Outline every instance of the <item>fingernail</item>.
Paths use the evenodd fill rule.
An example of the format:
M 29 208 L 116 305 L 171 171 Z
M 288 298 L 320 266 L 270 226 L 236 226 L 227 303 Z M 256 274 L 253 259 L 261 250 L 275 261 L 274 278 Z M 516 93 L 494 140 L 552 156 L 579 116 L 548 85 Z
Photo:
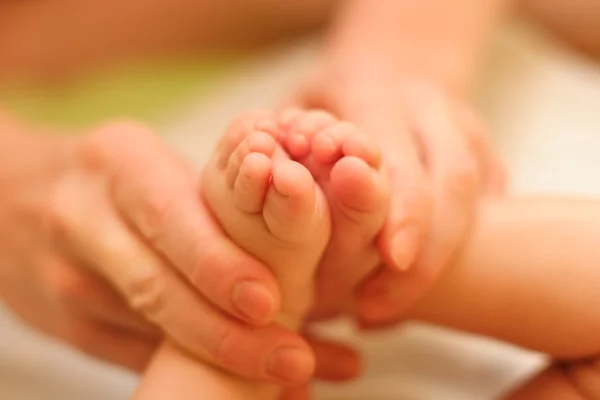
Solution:
M 268 358 L 266 367 L 267 373 L 278 380 L 290 383 L 304 383 L 311 377 L 314 372 L 315 366 L 315 362 L 314 355 L 307 350 L 295 347 L 281 347 L 274 350 Z
M 271 291 L 263 284 L 256 281 L 243 281 L 236 284 L 232 292 L 232 302 L 241 313 L 254 323 L 261 324 L 265 324 L 270 322 L 275 312 L 275 299 Z
M 397 270 L 404 272 L 410 269 L 416 255 L 419 238 L 419 231 L 414 225 L 409 225 L 401 229 L 400 228 L 391 241 L 390 254 L 395 267 Z

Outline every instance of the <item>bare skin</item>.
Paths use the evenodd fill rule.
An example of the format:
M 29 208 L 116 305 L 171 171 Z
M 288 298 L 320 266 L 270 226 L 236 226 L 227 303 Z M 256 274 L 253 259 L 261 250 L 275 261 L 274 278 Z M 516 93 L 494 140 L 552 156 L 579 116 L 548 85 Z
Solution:
M 493 337 L 547 354 L 559 361 L 506 399 L 542 399 L 579 400 L 600 398 L 598 366 L 600 319 L 597 310 L 597 288 L 600 277 L 597 243 L 600 238 L 600 203 L 595 201 L 546 199 L 508 199 L 489 203 L 482 207 L 472 235 L 461 254 L 434 288 L 410 314 L 416 319 Z
M 284 38 L 293 38 L 324 27 L 334 13 L 339 2 L 335 0 L 322 1 L 282 2 L 266 0 L 244 3 L 217 3 L 208 1 L 188 2 L 183 1 L 140 3 L 105 2 L 98 4 L 88 1 L 67 1 L 47 0 L 38 3 L 3 2 L 0 6 L 0 70 L 4 78 L 13 77 L 43 79 L 65 77 L 117 61 L 177 54 L 191 55 L 200 52 L 221 52 L 225 49 L 237 51 L 274 43 Z M 514 3 L 520 4 L 527 15 L 547 27 L 559 37 L 578 48 L 593 55 L 600 54 L 599 30 L 596 23 L 600 10 L 594 0 L 561 1 L 521 0 Z M 418 59 L 407 55 L 406 59 L 416 63 L 419 69 Z M 435 72 L 441 76 L 448 76 L 449 70 Z M 103 27 L 110 23 L 112 28 L 108 33 Z M 78 37 L 86 37 L 84 44 Z M 484 2 L 476 2 L 484 7 Z M 417 48 L 425 48 L 420 43 Z M 416 37 L 412 34 L 405 37 Z
M 268 268 L 231 242 L 216 223 L 204 203 L 199 200 L 201 184 L 192 168 L 161 141 L 156 133 L 139 124 L 128 122 L 113 123 L 77 137 L 44 135 L 30 126 L 0 115 L 0 189 L 5 194 L 0 201 L 0 230 L 5 238 L 0 245 L 0 296 L 13 312 L 40 331 L 66 342 L 88 354 L 138 372 L 142 372 L 165 335 L 189 352 L 240 375 L 282 384 L 289 378 L 293 384 L 303 383 L 312 375 L 314 360 L 310 347 L 299 335 L 269 323 L 278 311 L 280 300 L 276 279 Z M 296 361 L 286 352 L 283 356 L 299 375 L 281 377 L 266 369 L 265 358 L 277 360 L 281 349 L 296 348 Z M 236 356 L 241 350 L 251 361 L 241 362 Z M 234 344 L 224 340 L 227 336 L 239 338 Z
M 600 56 L 600 25 L 597 23 L 600 18 L 600 3 L 594 0 L 574 0 L 566 2 L 558 0 L 521 0 L 520 4 L 522 9 L 526 15 L 540 24 L 547 29 L 561 41 L 584 53 L 594 57 Z
M 600 238 L 600 203 L 590 201 L 542 199 L 506 199 L 481 205 L 472 235 L 459 255 L 436 285 L 409 313 L 413 319 L 489 336 L 548 354 L 561 361 L 506 398 L 513 400 L 554 398 L 564 400 L 584 400 L 600 396 L 595 368 L 598 363 L 600 322 L 594 301 L 600 276 L 596 267 L 599 261 L 594 255 Z M 159 394 L 181 389 L 188 399 L 196 393 L 200 396 L 213 392 L 225 395 L 224 399 L 251 398 L 272 398 L 275 392 L 263 392 L 245 381 L 220 379 L 214 388 L 214 376 L 222 373 L 209 368 L 207 373 L 203 365 L 174 351 L 169 354 L 166 350 L 162 359 L 158 356 L 145 381 L 141 398 L 161 398 Z
M 152 59 L 173 56 L 195 57 L 204 54 L 245 51 L 309 33 L 324 25 L 336 2 L 317 0 L 297 2 L 281 2 L 270 0 L 227 2 L 174 0 L 132 1 L 125 3 L 115 0 L 103 2 L 68 0 L 46 0 L 41 2 L 1 2 L 0 7 L 0 68 L 2 80 L 15 79 L 53 80 L 72 77 L 108 65 L 141 59 Z
M 296 106 L 323 109 L 357 125 L 381 144 L 384 159 L 391 173 L 393 199 L 384 230 L 380 236 L 380 248 L 385 262 L 380 274 L 393 289 L 404 296 L 385 298 L 386 291 L 379 294 L 362 292 L 358 296 L 358 318 L 365 324 L 376 328 L 400 322 L 412 304 L 429 289 L 458 249 L 468 231 L 476 202 L 483 193 L 501 191 L 501 169 L 487 143 L 485 125 L 472 122 L 477 120 L 476 113 L 471 110 L 467 97 L 487 39 L 510 4 L 510 0 L 462 1 L 410 2 L 387 0 L 372 2 L 356 0 L 344 4 L 325 40 L 325 50 L 313 73 L 299 88 L 294 99 Z M 379 304 L 367 307 L 367 303 L 373 305 L 376 296 Z
M 83 68 L 131 57 L 141 57 L 161 55 L 167 52 L 180 54 L 190 48 L 196 48 L 208 37 L 214 38 L 214 31 L 197 42 L 194 33 L 199 25 L 206 26 L 211 24 L 199 24 L 198 21 L 221 21 L 222 26 L 228 25 L 224 19 L 223 9 L 212 9 L 211 2 L 194 2 L 194 11 L 183 6 L 175 6 L 167 12 L 159 3 L 144 3 L 144 13 L 138 13 L 139 7 L 117 15 L 124 18 L 117 21 L 111 19 L 114 13 L 109 4 L 105 4 L 102 9 L 96 9 L 83 2 L 46 2 L 15 2 L 3 3 L 0 17 L 0 67 L 3 77 L 10 77 L 12 73 L 29 76 L 44 77 L 48 74 L 54 77 L 68 75 Z M 36 274 L 25 279 L 9 270 L 3 275 L 11 277 L 4 285 L 10 287 L 16 280 L 25 287 L 31 289 L 31 280 L 50 291 L 41 291 L 39 297 L 34 289 L 21 292 L 30 294 L 34 299 L 16 296 L 8 290 L 2 296 L 11 297 L 12 306 L 27 319 L 53 335 L 58 336 L 90 353 L 137 370 L 142 369 L 160 336 L 152 326 L 134 315 L 120 296 L 126 296 L 131 303 L 131 294 L 123 292 L 123 282 L 113 282 L 125 277 L 106 276 L 105 266 L 95 265 L 91 268 L 97 275 L 88 273 L 90 261 L 73 260 L 74 254 L 81 250 L 82 244 L 90 245 L 98 237 L 97 232 L 88 232 L 83 229 L 77 232 L 79 242 L 68 244 L 68 252 L 53 248 L 53 241 L 48 241 L 48 247 L 54 252 L 59 254 L 58 263 L 53 257 L 49 261 L 43 257 L 32 261 L 39 271 L 60 271 L 60 273 L 42 274 L 42 278 L 38 278 Z M 301 8 L 282 10 L 277 15 L 280 19 L 267 17 L 270 21 L 277 20 L 283 22 L 279 28 L 263 33 L 262 28 L 273 25 L 259 23 L 261 29 L 246 29 L 250 26 L 242 23 L 237 26 L 226 28 L 234 31 L 232 36 L 226 32 L 222 36 L 218 35 L 216 43 L 204 43 L 205 48 L 213 48 L 225 43 L 249 46 L 248 40 L 254 44 L 269 42 L 284 32 L 292 35 L 320 26 L 327 17 L 328 11 L 324 11 L 321 7 L 329 8 L 329 3 L 318 1 L 303 7 L 308 2 L 302 2 Z M 343 108 L 343 116 L 347 117 L 355 122 L 359 122 L 355 115 L 356 108 L 353 104 L 348 107 L 338 107 L 345 104 L 342 100 L 347 98 L 364 99 L 366 94 L 371 92 L 365 91 L 365 87 L 387 87 L 388 83 L 396 80 L 393 76 L 374 85 L 358 80 L 351 80 L 355 85 L 343 87 L 319 89 L 318 94 L 305 97 L 299 104 L 303 106 L 316 106 L 306 99 L 338 99 L 328 103 L 331 111 L 338 111 Z M 262 321 L 269 318 L 274 314 L 268 308 L 268 304 L 277 305 L 278 293 L 273 284 L 273 278 L 265 275 L 257 264 L 233 251 L 216 259 L 224 261 L 226 256 L 229 262 L 222 261 L 223 265 L 218 271 L 227 270 L 227 265 L 253 265 L 253 267 L 236 269 L 236 276 L 243 278 L 260 276 L 271 292 L 255 303 L 253 318 Z M 135 131 L 139 133 L 126 135 L 126 142 L 134 147 L 145 148 L 152 133 L 134 126 L 117 124 L 111 127 L 101 129 L 101 133 L 95 135 L 95 139 L 83 146 L 91 153 L 109 149 L 109 153 L 113 150 L 122 150 L 122 131 Z M 146 165 L 135 172 L 127 167 L 127 173 L 113 173 L 112 167 L 117 164 L 130 165 L 141 162 L 139 157 L 127 152 L 119 152 L 119 157 L 106 160 L 103 166 L 107 171 L 87 171 L 80 175 L 85 177 L 105 175 L 101 178 L 111 182 L 129 179 L 133 176 L 143 181 L 139 170 L 151 171 L 154 167 L 151 158 L 164 160 L 167 165 L 171 165 L 173 157 L 164 157 L 168 151 L 153 144 L 154 153 L 153 157 L 142 158 Z M 203 269 L 195 284 L 203 287 L 202 294 L 241 320 L 246 321 L 248 316 L 233 306 L 229 289 L 233 282 L 227 282 L 222 285 L 213 285 L 209 283 L 221 282 L 212 275 L 208 280 L 203 274 Z M 156 187 L 141 185 L 129 193 L 130 198 L 135 198 L 140 209 L 159 211 L 155 214 L 162 215 L 161 206 L 150 198 L 150 193 L 167 193 L 166 187 L 173 188 L 164 182 L 157 182 Z M 387 118 L 379 118 L 378 113 L 367 112 L 364 120 L 371 123 L 373 132 L 396 132 L 394 115 L 384 108 L 379 107 L 377 102 L 359 103 L 361 109 L 366 103 L 367 109 L 384 111 L 381 115 Z M 161 249 L 174 259 L 179 271 L 189 271 L 198 264 L 198 260 L 191 260 L 180 254 L 189 254 L 188 250 L 173 245 L 174 241 L 168 241 L 166 250 Z M 472 177 L 479 174 L 465 167 L 466 163 L 456 163 L 454 157 L 442 157 L 439 171 L 453 173 L 439 176 L 462 176 L 456 172 L 466 173 L 469 177 L 466 181 L 472 183 L 468 186 L 475 187 Z M 201 220 L 208 228 L 199 228 L 196 233 L 202 232 L 202 238 L 210 240 L 201 243 L 212 243 L 216 246 L 206 246 L 212 248 L 230 248 L 219 240 L 208 219 L 198 218 L 196 222 Z M 44 150 L 39 152 L 44 157 L 30 156 L 33 159 L 46 161 L 46 156 L 50 155 L 59 160 L 58 164 L 62 165 L 63 161 L 70 158 L 70 154 L 62 158 L 64 146 L 60 145 L 56 146 L 43 144 Z M 400 299 L 389 308 L 389 312 L 380 319 L 386 322 L 395 321 L 405 308 L 409 296 Z M 180 333 L 187 331 L 181 323 L 182 319 L 171 318 L 154 322 L 168 327 L 168 331 L 178 331 L 180 339 L 185 342 L 190 337 Z M 107 36 L 104 23 L 92 24 L 82 23 L 90 35 L 81 35 L 78 26 L 72 24 L 84 21 L 93 21 L 96 16 L 99 20 L 115 22 L 114 36 Z M 53 322 L 27 311 L 33 309 L 44 309 L 50 302 L 43 297 L 51 292 L 52 302 L 57 304 L 49 314 L 55 316 L 54 321 L 62 321 L 67 323 Z M 353 49 L 346 47 L 347 57 L 342 58 L 342 63 L 353 72 L 356 59 L 375 59 L 370 57 L 360 56 Z M 89 189 L 84 180 L 69 183 L 67 192 L 80 197 L 79 188 Z M 70 228 L 65 221 L 66 217 L 58 212 L 50 212 L 59 226 Z M 12 265 L 13 256 L 29 258 L 30 254 L 24 255 L 14 251 L 15 247 L 5 256 L 10 260 L 5 264 Z M 178 188 L 189 198 L 193 198 L 195 188 L 191 185 Z M 230 329 L 240 332 L 240 325 L 233 326 L 225 324 L 234 320 L 222 318 L 224 332 Z M 252 348 L 262 355 L 255 357 L 260 362 L 267 352 L 267 345 L 257 346 Z M 127 220 L 135 220 L 129 213 L 134 213 L 136 207 L 131 206 L 124 210 L 120 210 Z M 38 238 L 39 231 L 33 228 L 27 231 L 28 227 L 22 224 L 18 226 L 32 237 Z M 210 306 L 201 308 L 203 314 L 214 316 L 222 310 L 213 310 Z M 25 152 L 18 143 L 14 147 L 16 153 L 23 155 L 23 160 L 29 156 L 29 148 Z M 488 164 L 488 158 L 481 152 L 470 160 L 484 160 L 483 164 Z M 252 20 L 252 13 L 242 8 L 238 15 Z M 372 15 L 371 26 L 380 27 L 382 20 Z M 165 215 L 164 228 L 175 224 L 171 217 Z M 458 211 L 468 209 L 469 202 L 458 202 Z M 456 75 L 443 72 L 435 76 L 469 76 L 459 71 Z M 120 294 L 115 293 L 115 289 L 106 283 L 104 277 L 122 290 Z M 327 77 L 334 76 L 339 69 L 332 68 L 333 74 L 324 74 L 325 78 L 319 82 L 327 82 Z M 459 153 L 463 147 L 461 135 L 456 135 Z M 253 10 L 269 10 L 273 8 L 266 1 L 265 8 L 250 7 Z M 180 22 L 181 15 L 186 15 L 186 23 L 173 24 L 173 20 Z M 380 60 L 379 65 L 395 65 L 387 59 Z M 118 351 L 111 343 L 120 342 L 122 338 L 123 345 Z M 190 242 L 200 243 L 198 235 L 191 235 Z M 426 70 L 433 64 L 427 63 L 426 68 L 416 65 L 414 70 Z M 140 319 L 132 331 L 129 320 Z M 12 220 L 11 208 L 20 204 L 8 204 L 7 210 Z M 31 307 L 29 301 L 37 301 L 43 307 Z M 465 215 L 464 211 L 458 212 L 442 213 L 446 215 Z M 402 54 L 405 60 L 413 58 L 409 51 Z M 358 31 L 369 31 L 367 24 L 358 27 Z M 386 97 L 374 92 L 372 100 Z M 102 263 L 109 266 L 115 261 L 108 258 Z M 74 10 L 81 18 L 68 18 Z M 165 236 L 170 237 L 178 229 L 172 228 Z M 189 173 L 178 170 L 175 175 L 181 174 L 189 178 Z M 203 261 L 211 261 L 211 254 L 201 257 Z M 181 310 L 179 306 L 169 307 L 170 312 Z M 202 344 L 198 352 L 207 352 L 206 346 Z M 144 343 L 138 347 L 129 345 L 129 342 Z M 84 44 L 79 43 L 78 38 L 87 36 Z M 9 197 L 10 202 L 21 199 L 19 196 Z M 257 374 L 259 378 L 265 376 L 265 372 L 261 370 Z M 465 82 L 449 82 L 454 87 Z M 91 199 L 98 202 L 99 196 L 91 195 Z M 425 281 L 429 283 L 435 279 L 427 276 Z M 126 40 L 132 32 L 136 34 L 130 40 Z M 418 35 L 405 34 L 404 37 L 418 37 Z M 436 62 L 432 65 L 445 65 L 445 62 Z M 215 295 L 213 289 L 218 287 L 219 294 Z M 35 26 L 38 31 L 31 31 L 30 26 Z M 195 347 L 197 342 L 193 342 L 187 347 Z M 449 138 L 453 136 L 445 134 L 440 137 Z M 447 148 L 444 144 L 433 148 Z M 397 36 L 397 31 L 392 31 L 392 37 Z M 80 226 L 89 226 L 89 220 Z M 300 19 L 299 24 L 289 22 Z M 390 123 L 382 124 L 378 122 L 386 120 Z M 85 304 L 85 308 L 72 306 Z M 89 332 L 93 332 L 94 340 L 88 340 L 92 336 Z M 235 370 L 236 366 L 230 364 L 229 368 Z M 421 114 L 427 116 L 431 114 L 427 111 Z M 296 338 L 295 345 L 302 346 Z M 240 373 L 250 374 L 248 369 Z M 441 136 L 436 134 L 429 137 L 435 138 Z M 140 335 L 144 338 L 144 342 L 139 341 Z M 258 35 L 253 38 L 248 32 Z M 53 191 L 53 182 L 48 182 Z M 346 35 L 339 29 L 341 37 Z M 464 63 L 459 60 L 460 65 L 471 65 Z M 416 45 L 417 49 L 427 46 Z M 458 185 L 463 188 L 464 180 Z M 580 3 L 568 2 L 574 6 Z M 134 16 L 135 24 L 129 17 Z M 438 156 L 438 151 L 430 154 Z M 91 261 L 101 263 L 101 259 Z M 124 324 L 126 331 L 120 330 Z M 455 243 L 461 242 L 454 237 Z M 134 25 L 137 29 L 128 29 Z M 13 242 L 20 238 L 11 238 Z M 102 249 L 102 244 L 95 243 Z M 443 165 L 451 165 L 448 169 Z M 389 15 L 385 12 L 379 15 Z M 237 28 L 244 33 L 238 33 Z M 123 38 L 123 32 L 128 33 Z M 51 165 L 56 160 L 50 160 Z M 109 131 L 117 132 L 112 135 Z M 203 13 L 196 13 L 200 9 Z M 458 72 L 454 68 L 451 72 Z M 469 60 L 473 59 L 467 54 Z M 123 7 L 120 2 L 118 7 Z M 45 44 L 40 39 L 46 40 Z M 557 13 L 558 17 L 563 13 Z M 173 325 L 179 325 L 176 329 Z
M 493 337 L 548 354 L 563 363 L 551 367 L 509 398 L 545 398 L 549 390 L 560 399 L 585 399 L 596 395 L 595 358 L 600 350 L 597 338 L 600 326 L 593 304 L 595 289 L 600 278 L 593 255 L 600 235 L 600 205 L 589 201 L 538 199 L 488 201 L 480 207 L 472 234 L 461 252 L 434 287 L 410 312 L 410 318 Z M 282 125 L 289 128 L 283 140 L 305 158 L 306 168 L 292 161 L 277 142 L 282 134 L 269 113 L 254 113 L 243 117 L 226 133 L 205 173 L 205 196 L 218 221 L 234 241 L 271 267 L 283 290 L 284 296 L 280 322 L 295 329 L 299 327 L 309 304 L 307 298 L 312 289 L 312 277 L 332 232 L 329 217 L 335 213 L 332 201 L 335 191 L 322 191 L 316 183 L 324 169 L 318 163 L 335 154 L 333 168 L 348 168 L 345 161 L 354 157 L 338 151 L 327 153 L 330 134 L 342 131 L 338 138 L 346 149 L 364 144 L 356 132 L 320 113 L 299 113 L 295 111 L 285 117 Z M 138 393 L 138 399 L 158 398 L 177 389 L 185 397 L 210 395 L 225 399 L 276 398 L 277 388 L 234 377 L 212 366 L 193 359 L 168 343 L 157 355 Z M 303 141 L 293 137 L 301 121 L 305 121 L 302 135 L 311 144 L 307 153 Z M 377 155 L 364 146 L 365 177 L 372 176 L 366 161 Z M 358 188 L 376 187 L 372 179 Z M 337 218 L 340 225 L 352 222 Z M 375 284 L 370 290 L 381 290 Z M 309 168 L 317 175 L 312 178 Z
M 257 111 L 243 115 L 225 133 L 205 171 L 203 181 L 206 202 L 229 237 L 242 248 L 268 265 L 279 283 L 283 294 L 280 314 L 276 318 L 277 323 L 294 330 L 299 329 L 312 303 L 316 270 L 328 244 L 334 236 L 344 240 L 345 232 L 331 232 L 331 222 L 358 230 L 357 222 L 371 219 L 380 226 L 373 226 L 374 235 L 382 227 L 387 199 L 383 186 L 385 179 L 379 168 L 379 153 L 363 139 L 360 132 L 347 124 L 340 123 L 328 115 L 298 112 L 286 117 L 283 125 L 294 130 L 294 118 L 305 123 L 304 134 L 311 138 L 312 143 L 306 142 L 309 147 L 295 150 L 305 150 L 304 158 L 312 154 L 316 163 L 327 163 L 327 169 L 321 166 L 320 171 L 326 174 L 315 180 L 310 172 L 317 173 L 316 164 L 312 170 L 291 159 L 277 140 L 288 141 L 282 136 L 292 137 L 292 133 L 282 130 L 274 113 Z M 157 354 L 136 396 L 139 399 L 163 399 L 166 393 L 179 398 L 258 399 L 276 398 L 281 390 L 276 387 L 235 377 L 210 365 L 191 358 L 167 343 Z M 291 367 L 284 363 L 276 366 L 284 374 Z M 368 243 L 373 247 L 373 238 L 366 234 L 364 245 Z M 355 198 L 355 192 L 365 192 L 368 196 Z

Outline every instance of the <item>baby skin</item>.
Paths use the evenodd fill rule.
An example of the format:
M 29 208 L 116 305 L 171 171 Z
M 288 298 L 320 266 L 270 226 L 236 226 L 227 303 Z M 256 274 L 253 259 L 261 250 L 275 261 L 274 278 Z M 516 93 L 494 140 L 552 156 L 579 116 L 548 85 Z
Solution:
M 294 330 L 299 329 L 313 301 L 315 273 L 332 239 L 332 221 L 335 225 L 334 236 L 337 247 L 345 243 L 364 244 L 363 249 L 371 245 L 385 218 L 387 199 L 386 180 L 382 171 L 379 153 L 376 147 L 352 125 L 338 122 L 328 114 L 292 111 L 280 118 L 267 110 L 247 113 L 236 120 L 225 133 L 206 169 L 203 178 L 204 198 L 223 229 L 235 243 L 270 267 L 280 286 L 283 297 L 277 323 Z M 167 341 L 157 353 L 134 398 L 141 399 L 187 398 L 235 400 L 240 399 L 276 399 L 280 390 L 274 386 L 233 376 L 213 366 L 192 358 Z M 369 271 L 354 272 L 357 281 Z M 293 161 L 289 153 L 302 162 Z

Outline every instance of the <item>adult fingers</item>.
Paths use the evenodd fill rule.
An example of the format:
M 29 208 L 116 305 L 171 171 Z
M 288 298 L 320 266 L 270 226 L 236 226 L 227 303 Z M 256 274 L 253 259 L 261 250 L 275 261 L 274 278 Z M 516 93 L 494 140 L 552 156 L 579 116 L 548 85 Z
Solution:
M 113 326 L 82 319 L 78 316 L 74 316 L 62 323 L 55 335 L 84 353 L 94 357 L 136 372 L 142 372 L 145 368 L 159 344 L 161 339 L 150 339 L 142 337 L 136 332 L 120 329 Z
M 280 400 L 309 400 L 313 398 L 311 394 L 310 387 L 307 385 L 299 387 L 288 389 L 283 391 L 282 395 L 280 396 Z
M 164 330 L 173 340 L 193 354 L 237 374 L 251 378 L 272 381 L 283 384 L 303 382 L 311 376 L 314 368 L 314 357 L 308 345 L 297 335 L 272 325 L 257 329 L 228 317 L 208 303 L 183 281 L 180 275 L 133 234 L 107 203 L 93 200 L 101 197 L 94 190 L 73 195 L 64 195 L 56 199 L 55 212 L 59 213 L 64 240 L 83 258 L 116 287 L 133 308 Z M 84 197 L 86 193 L 90 193 L 88 198 Z
M 448 101 L 439 92 L 426 91 L 413 99 L 415 121 L 416 127 L 424 144 L 432 185 L 434 201 L 432 224 L 428 245 L 420 258 L 414 271 L 414 276 L 424 276 L 424 285 L 436 279 L 440 268 L 447 263 L 462 242 L 469 226 L 479 192 L 480 174 L 476 157 L 467 144 L 464 136 L 456 122 Z
M 408 129 L 404 116 L 396 109 L 384 104 L 378 104 L 349 118 L 368 133 L 378 138 L 381 145 L 391 181 L 391 194 L 392 202 L 388 219 L 380 235 L 378 243 L 383 257 L 388 265 L 398 270 L 406 270 L 415 262 L 423 240 L 427 237 L 431 215 L 431 202 L 430 191 L 421 158 L 421 151 L 418 144 Z
M 388 266 L 382 266 L 372 274 L 373 275 L 364 281 L 357 290 L 357 299 L 356 310 L 358 326 L 362 329 L 380 329 L 383 327 L 396 325 L 405 315 L 405 309 L 402 305 L 403 293 L 398 292 L 397 288 L 403 284 L 404 274 L 400 271 L 391 270 Z
M 122 301 L 118 302 L 114 298 L 115 302 L 109 302 L 111 303 L 97 302 L 82 303 L 72 306 L 72 311 L 84 317 L 92 318 L 102 323 L 135 332 L 144 337 L 157 340 L 163 337 L 162 329 L 151 323 L 137 312 L 131 309 L 127 304 Z M 117 299 L 121 300 L 120 295 Z
M 160 339 L 163 335 L 162 331 L 158 327 L 151 323 L 137 312 L 128 307 L 126 303 L 121 304 L 116 302 L 111 304 L 107 303 L 93 302 L 83 303 L 74 305 L 70 308 L 73 312 L 87 318 L 93 318 L 99 322 L 119 328 L 128 330 L 137 333 L 141 336 L 151 339 Z
M 387 265 L 399 270 L 407 270 L 415 261 L 422 243 L 428 233 L 432 202 L 426 177 L 422 163 L 420 145 L 408 128 L 400 103 L 386 100 L 385 94 L 389 93 L 389 88 L 370 85 L 363 87 L 362 96 L 341 96 L 339 88 L 327 89 L 329 82 L 318 75 L 313 77 L 296 92 L 295 105 L 306 108 L 325 109 L 338 117 L 352 122 L 377 139 L 382 148 L 392 182 L 392 196 L 395 200 L 393 204 L 386 224 L 380 235 L 379 246 Z
M 278 311 L 280 298 L 276 282 L 269 269 L 241 250 L 227 239 L 200 199 L 196 178 L 183 166 L 170 156 L 163 144 L 145 129 L 134 125 L 125 124 L 105 128 L 96 134 L 87 150 L 94 157 L 99 158 L 112 168 L 114 180 L 111 187 L 115 204 L 121 214 L 152 247 L 162 253 L 185 278 L 209 300 L 231 314 L 251 323 L 262 324 L 268 323 Z
M 314 356 L 308 344 L 297 335 L 274 324 L 258 328 L 233 320 L 200 299 L 186 286 L 170 288 L 166 286 L 161 295 L 162 300 L 155 304 L 152 300 L 148 303 L 153 309 L 158 304 L 164 304 L 155 309 L 153 313 L 155 322 L 161 326 L 172 327 L 169 333 L 172 339 L 196 356 L 220 366 L 238 375 L 250 378 L 274 382 L 280 384 L 292 384 L 303 383 L 311 377 L 314 371 Z M 182 309 L 190 311 L 192 317 L 180 314 Z M 175 282 L 172 278 L 164 282 Z M 174 274 L 169 269 L 166 274 Z
M 313 335 L 307 335 L 307 339 L 315 352 L 317 363 L 315 374 L 315 378 L 333 382 L 345 382 L 359 376 L 362 372 L 362 366 L 359 357 L 353 349 L 348 346 L 319 338 Z M 307 384 L 306 386 L 292 388 L 284 391 L 280 400 L 308 400 L 312 398 L 310 388 Z
M 363 369 L 362 363 L 359 356 L 354 349 L 349 346 L 339 343 L 322 339 L 312 335 L 308 335 L 307 339 L 312 347 L 316 357 L 316 364 L 315 377 L 323 380 L 341 382 L 350 380 L 356 378 L 362 373 Z
M 402 273 L 380 272 L 363 287 L 359 296 L 359 310 L 370 315 L 362 315 L 363 319 L 373 321 L 378 318 L 381 322 L 396 318 L 406 312 L 437 278 L 443 266 L 446 265 L 461 243 L 468 228 L 478 192 L 479 176 L 476 161 L 454 120 L 453 115 L 446 100 L 441 95 L 426 88 L 422 88 L 412 94 L 410 103 L 412 108 L 413 125 L 423 144 L 427 166 L 430 178 L 434 203 L 430 228 L 426 244 L 414 265 Z
M 40 269 L 41 277 L 45 283 L 46 295 L 52 302 L 59 304 L 61 309 L 65 309 L 86 319 L 92 319 L 109 325 L 139 333 L 143 337 L 159 339 L 163 333 L 154 325 L 149 322 L 142 316 L 130 309 L 123 297 L 105 280 L 85 267 L 68 261 L 61 257 L 46 260 Z

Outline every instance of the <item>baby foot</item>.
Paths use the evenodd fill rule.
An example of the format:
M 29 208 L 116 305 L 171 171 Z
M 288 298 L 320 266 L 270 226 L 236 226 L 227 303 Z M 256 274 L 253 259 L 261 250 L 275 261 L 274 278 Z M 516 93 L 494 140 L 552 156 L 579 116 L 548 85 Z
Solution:
M 290 328 L 297 328 L 312 302 L 314 274 L 330 237 L 329 209 L 324 196 L 307 169 L 290 158 L 277 142 L 279 132 L 274 113 L 259 111 L 246 114 L 236 120 L 226 132 L 205 171 L 203 178 L 203 188 L 205 200 L 223 229 L 234 242 L 270 267 L 279 283 L 283 297 L 279 322 Z
M 352 290 L 380 264 L 379 254 L 375 244 L 377 236 L 387 218 L 389 194 L 388 181 L 383 170 L 380 152 L 374 141 L 352 124 L 339 121 L 324 111 L 303 112 L 298 110 L 288 110 L 282 117 L 281 125 L 285 135 L 284 146 L 292 158 L 308 168 L 328 199 L 332 220 L 332 235 L 320 267 L 316 298 L 318 306 L 313 317 L 318 318 L 331 316 L 349 309 L 352 305 Z

